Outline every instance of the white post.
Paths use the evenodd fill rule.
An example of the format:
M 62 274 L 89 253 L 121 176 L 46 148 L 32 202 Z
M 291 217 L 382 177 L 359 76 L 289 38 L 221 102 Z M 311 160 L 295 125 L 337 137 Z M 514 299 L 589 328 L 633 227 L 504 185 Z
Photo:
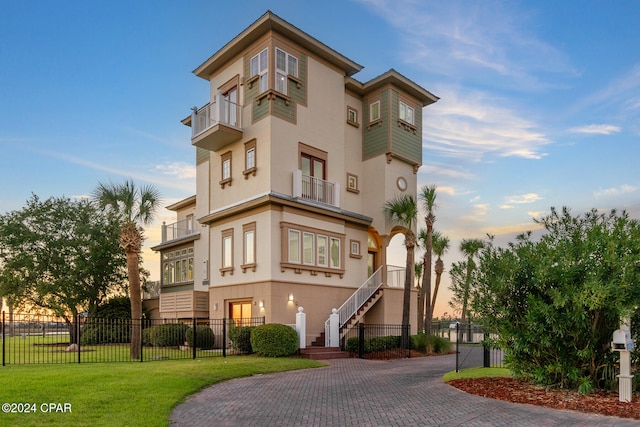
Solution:
M 337 308 L 332 308 L 332 313 L 329 318 L 330 322 L 330 336 L 329 347 L 339 347 L 339 317 Z
M 298 313 L 296 313 L 296 331 L 299 337 L 299 349 L 306 349 L 306 313 L 303 312 L 303 307 L 298 307 Z
M 630 322 L 628 318 L 622 320 L 619 330 L 614 331 L 612 345 L 612 349 L 619 352 L 620 358 L 620 373 L 617 377 L 619 380 L 619 402 L 631 402 L 632 398 L 632 383 L 633 375 L 630 375 L 630 353 L 634 350 L 635 344 L 631 337 L 630 326 Z

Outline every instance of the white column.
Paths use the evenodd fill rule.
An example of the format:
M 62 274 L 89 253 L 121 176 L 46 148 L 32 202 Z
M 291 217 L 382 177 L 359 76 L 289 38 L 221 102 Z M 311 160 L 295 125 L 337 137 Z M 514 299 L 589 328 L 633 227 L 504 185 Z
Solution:
M 335 308 L 333 309 L 329 319 L 330 321 L 330 334 L 329 347 L 339 347 L 339 327 L 340 329 L 338 310 Z
M 299 337 L 299 349 L 306 349 L 306 313 L 304 311 L 303 307 L 299 307 L 296 316 L 296 331 Z

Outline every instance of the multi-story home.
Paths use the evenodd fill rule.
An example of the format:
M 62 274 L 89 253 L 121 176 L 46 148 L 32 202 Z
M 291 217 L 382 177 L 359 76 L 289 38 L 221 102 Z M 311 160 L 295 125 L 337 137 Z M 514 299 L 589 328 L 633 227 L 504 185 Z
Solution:
M 163 226 L 163 242 L 153 249 L 161 253 L 162 271 L 160 313 L 163 318 L 244 318 L 264 316 L 267 323 L 293 324 L 299 307 L 305 307 L 308 342 L 321 333 L 332 309 L 341 307 L 361 285 L 371 290 L 354 305 L 368 304 L 363 316 L 367 322 L 401 324 L 403 277 L 389 284 L 390 273 L 386 267 L 386 247 L 397 230 L 385 221 L 383 204 L 401 194 L 417 195 L 417 172 L 422 163 L 422 108 L 437 101 L 437 97 L 393 69 L 363 84 L 353 77 L 362 67 L 269 11 L 194 70 L 195 75 L 210 82 L 208 102 L 182 121 L 191 128 L 197 168 L 196 195 L 168 207 L 177 213 L 177 223 Z M 412 313 L 417 308 L 413 292 Z

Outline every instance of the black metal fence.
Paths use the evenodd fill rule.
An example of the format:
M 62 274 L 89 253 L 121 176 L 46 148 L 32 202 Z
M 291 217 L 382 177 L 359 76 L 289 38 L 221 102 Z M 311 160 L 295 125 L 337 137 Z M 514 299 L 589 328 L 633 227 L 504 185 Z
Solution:
M 343 338 L 342 348 L 352 354 L 364 359 L 385 359 L 411 357 L 410 340 L 409 332 L 410 330 L 410 325 L 399 325 L 369 324 L 359 323 L 348 331 Z
M 147 361 L 177 359 L 191 359 L 245 353 L 251 328 L 265 323 L 265 317 L 241 319 L 192 319 L 170 320 L 96 318 L 82 316 L 66 319 L 50 316 L 19 314 L 6 315 L 3 311 L 1 328 L 2 344 L 2 365 L 11 364 L 43 364 Z M 132 346 L 132 332 L 141 334 Z
M 504 355 L 502 350 L 493 346 L 490 333 L 486 331 L 479 325 L 471 323 L 463 323 L 455 322 L 450 324 L 449 329 L 449 336 L 451 341 L 456 343 L 456 372 L 462 369 L 476 367 L 503 367 L 503 361 Z

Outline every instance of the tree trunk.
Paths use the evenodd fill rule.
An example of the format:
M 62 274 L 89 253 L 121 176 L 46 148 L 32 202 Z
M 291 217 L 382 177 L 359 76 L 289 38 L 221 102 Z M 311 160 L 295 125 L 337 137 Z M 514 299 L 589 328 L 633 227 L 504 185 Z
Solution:
M 437 300 L 437 296 L 441 279 L 441 276 L 444 270 L 444 266 L 443 262 L 440 257 L 439 257 L 435 264 L 436 279 L 435 283 L 434 292 L 432 298 L 432 304 L 431 302 L 432 308 L 436 306 L 435 305 Z
M 139 360 L 141 357 L 141 330 L 142 308 L 141 289 L 139 271 L 139 267 L 138 252 L 127 252 L 126 256 L 127 260 L 127 270 L 128 274 L 131 309 L 131 333 L 130 356 L 132 360 Z
M 410 300 L 412 281 L 413 264 L 414 260 L 415 237 L 405 236 L 406 256 L 405 282 L 404 286 L 403 299 L 402 322 L 403 329 L 402 336 L 402 344 L 403 348 L 408 348 L 410 331 L 409 333 L 410 315 Z

